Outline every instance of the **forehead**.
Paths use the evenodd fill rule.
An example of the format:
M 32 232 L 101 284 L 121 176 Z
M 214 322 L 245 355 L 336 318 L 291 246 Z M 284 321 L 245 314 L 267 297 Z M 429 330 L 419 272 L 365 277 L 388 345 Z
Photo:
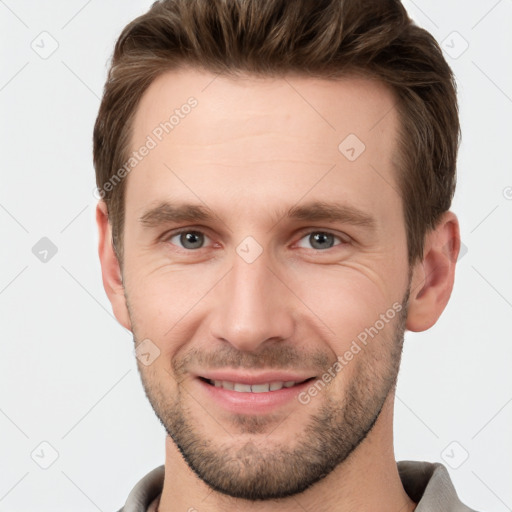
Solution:
M 382 199 L 398 203 L 394 161 L 398 123 L 394 94 L 383 84 L 374 80 L 350 77 L 334 80 L 320 79 L 293 75 L 277 78 L 247 76 L 229 77 L 187 68 L 164 73 L 153 82 L 143 95 L 134 117 L 130 150 L 137 152 L 144 146 L 151 147 L 134 165 L 128 176 L 127 203 L 139 211 L 151 201 L 167 200 L 180 192 L 198 200 L 203 194 L 225 203 L 226 193 L 241 204 L 249 198 L 262 197 L 269 201 L 282 201 L 288 196 L 293 203 L 309 189 L 319 193 L 350 195 L 353 202 L 361 205 L 375 203 L 376 195 Z
M 145 92 L 138 106 L 133 125 L 133 142 L 150 133 L 161 123 L 168 121 L 175 110 L 179 116 L 190 98 L 197 100 L 198 106 L 194 113 L 200 112 L 200 123 L 205 128 L 198 133 L 194 120 L 179 124 L 182 137 L 200 143 L 226 142 L 223 132 L 208 131 L 209 127 L 224 124 L 236 125 L 237 130 L 284 128 L 289 135 L 304 135 L 304 124 L 308 123 L 308 134 L 314 136 L 321 134 L 329 147 L 345 134 L 353 132 L 369 143 L 375 144 L 385 132 L 392 136 L 381 142 L 388 143 L 395 135 L 388 130 L 396 124 L 396 112 L 393 108 L 396 100 L 389 87 L 377 80 L 349 76 L 331 80 L 292 75 L 278 78 L 244 75 L 229 77 L 189 68 L 182 68 L 167 72 L 156 78 Z M 173 133 L 173 138 L 179 137 L 179 133 Z

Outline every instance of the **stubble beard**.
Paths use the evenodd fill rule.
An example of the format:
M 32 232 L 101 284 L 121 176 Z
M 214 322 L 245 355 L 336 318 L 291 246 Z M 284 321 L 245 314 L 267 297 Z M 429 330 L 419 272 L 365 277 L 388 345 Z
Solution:
M 191 469 L 204 482 L 214 490 L 232 497 L 253 501 L 286 498 L 303 492 L 325 477 L 345 461 L 364 440 L 373 428 L 390 393 L 394 392 L 401 358 L 407 313 L 408 291 L 402 303 L 402 309 L 396 317 L 391 343 L 387 339 L 384 345 L 388 352 L 384 354 L 373 349 L 371 340 L 365 349 L 355 356 L 351 364 L 357 365 L 342 399 L 336 399 L 328 394 L 331 386 L 327 386 L 315 400 L 322 400 L 322 405 L 310 417 L 301 433 L 293 438 L 289 446 L 271 444 L 272 429 L 283 428 L 289 418 L 280 425 L 272 415 L 266 417 L 243 415 L 234 417 L 231 427 L 245 436 L 253 433 L 263 442 L 247 441 L 242 444 L 228 441 L 221 444 L 208 436 L 187 408 L 186 403 L 194 403 L 188 392 L 178 384 L 176 396 L 169 396 L 163 382 L 156 382 L 149 377 L 150 372 L 139 364 L 139 370 L 146 395 L 160 421 Z M 338 377 L 343 378 L 343 369 Z

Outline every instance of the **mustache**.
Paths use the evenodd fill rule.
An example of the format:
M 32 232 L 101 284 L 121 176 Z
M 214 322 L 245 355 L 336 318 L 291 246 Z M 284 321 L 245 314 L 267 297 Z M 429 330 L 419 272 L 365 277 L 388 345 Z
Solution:
M 225 368 L 264 369 L 295 369 L 300 368 L 315 371 L 322 371 L 329 367 L 336 358 L 334 353 L 330 358 L 325 352 L 319 351 L 305 353 L 289 345 L 264 346 L 259 352 L 244 352 L 227 345 L 212 351 L 207 352 L 201 349 L 192 349 L 186 352 L 183 357 L 174 359 L 172 365 L 176 375 L 184 375 L 190 367 L 196 367 L 212 369 Z

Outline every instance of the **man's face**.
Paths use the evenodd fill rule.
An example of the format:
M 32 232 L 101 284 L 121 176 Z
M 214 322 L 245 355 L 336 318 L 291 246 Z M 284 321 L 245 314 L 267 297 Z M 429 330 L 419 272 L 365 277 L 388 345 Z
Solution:
M 294 77 L 284 79 L 226 78 L 188 69 L 164 74 L 147 89 L 134 118 L 131 150 L 138 150 L 151 137 L 156 144 L 128 175 L 125 207 L 123 282 L 135 341 L 156 344 L 161 354 L 149 365 L 138 363 L 144 386 L 155 411 L 192 469 L 211 487 L 230 495 L 251 499 L 269 499 L 302 491 L 337 467 L 364 439 L 391 397 L 400 358 L 409 282 L 405 228 L 394 163 L 398 122 L 392 94 L 381 84 L 359 79 L 328 81 Z M 179 110 L 168 133 L 158 129 L 175 111 Z M 198 102 L 193 108 L 181 108 L 191 96 Z

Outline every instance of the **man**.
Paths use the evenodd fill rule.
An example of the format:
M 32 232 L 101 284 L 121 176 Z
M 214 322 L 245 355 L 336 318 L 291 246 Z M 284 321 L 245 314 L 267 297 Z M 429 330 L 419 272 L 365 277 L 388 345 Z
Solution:
M 293 0 L 163 0 L 126 27 L 117 42 L 94 133 L 94 156 L 100 200 L 97 210 L 103 283 L 118 321 L 133 333 L 140 374 L 148 398 L 167 433 L 165 464 L 145 477 L 129 496 L 123 511 L 261 511 L 470 511 L 458 499 L 445 468 L 439 464 L 395 462 L 393 450 L 393 400 L 405 330 L 424 331 L 436 322 L 449 300 L 460 242 L 457 218 L 449 210 L 454 190 L 459 127 L 454 79 L 433 37 L 410 22 L 399 0 Z

